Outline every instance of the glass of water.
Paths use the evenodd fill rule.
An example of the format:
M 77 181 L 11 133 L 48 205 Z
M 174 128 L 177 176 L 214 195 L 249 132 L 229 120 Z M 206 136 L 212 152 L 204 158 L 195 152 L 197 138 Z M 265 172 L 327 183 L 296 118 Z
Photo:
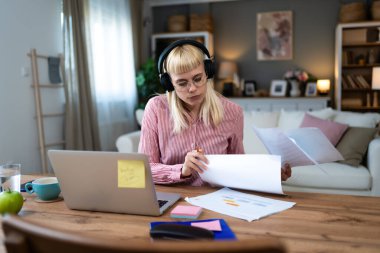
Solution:
M 0 192 L 5 191 L 9 189 L 13 191 L 17 191 L 20 192 L 20 180 L 21 174 L 20 172 L 21 168 L 21 164 L 8 164 L 4 165 L 0 165 L 0 184 L 1 182 L 0 188 Z

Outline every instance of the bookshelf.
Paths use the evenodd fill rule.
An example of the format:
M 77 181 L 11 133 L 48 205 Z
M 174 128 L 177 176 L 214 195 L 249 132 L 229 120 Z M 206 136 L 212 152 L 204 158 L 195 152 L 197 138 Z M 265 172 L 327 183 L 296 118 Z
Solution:
M 335 69 L 335 105 L 338 110 L 359 111 L 376 111 L 380 110 L 380 106 L 374 106 L 374 92 L 372 89 L 372 71 L 374 67 L 380 67 L 380 43 L 379 36 L 380 22 L 360 22 L 358 23 L 352 23 L 338 24 L 336 31 L 336 46 Z

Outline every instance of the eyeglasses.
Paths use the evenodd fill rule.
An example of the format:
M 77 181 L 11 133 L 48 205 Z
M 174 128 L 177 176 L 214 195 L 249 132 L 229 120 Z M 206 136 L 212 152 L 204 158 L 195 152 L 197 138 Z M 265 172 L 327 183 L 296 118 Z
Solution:
M 203 86 L 206 82 L 206 80 L 205 75 L 198 75 L 194 77 L 192 81 L 182 80 L 178 82 L 177 81 L 174 85 L 178 91 L 184 91 L 188 90 L 191 86 L 191 84 L 192 84 L 199 88 L 199 87 Z

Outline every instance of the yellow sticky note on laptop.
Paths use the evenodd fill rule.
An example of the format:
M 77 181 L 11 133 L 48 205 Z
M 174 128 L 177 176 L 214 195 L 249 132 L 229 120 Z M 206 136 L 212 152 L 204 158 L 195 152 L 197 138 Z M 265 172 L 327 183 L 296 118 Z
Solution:
M 144 163 L 143 161 L 135 160 L 118 160 L 118 188 L 145 188 L 145 168 Z

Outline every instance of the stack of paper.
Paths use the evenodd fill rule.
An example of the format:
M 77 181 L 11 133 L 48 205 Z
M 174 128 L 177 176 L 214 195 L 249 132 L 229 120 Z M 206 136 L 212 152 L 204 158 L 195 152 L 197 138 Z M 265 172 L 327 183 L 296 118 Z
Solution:
M 249 221 L 256 220 L 269 215 L 283 211 L 290 208 L 296 204 L 295 202 L 289 202 L 271 199 L 235 191 L 228 188 L 224 188 L 212 193 L 191 198 L 186 197 L 185 199 L 189 204 L 195 205 L 217 212 L 234 217 Z
M 193 219 L 197 219 L 200 214 L 201 214 L 202 210 L 203 209 L 197 206 L 190 206 L 178 205 L 171 211 L 170 216 L 173 218 L 178 218 Z

